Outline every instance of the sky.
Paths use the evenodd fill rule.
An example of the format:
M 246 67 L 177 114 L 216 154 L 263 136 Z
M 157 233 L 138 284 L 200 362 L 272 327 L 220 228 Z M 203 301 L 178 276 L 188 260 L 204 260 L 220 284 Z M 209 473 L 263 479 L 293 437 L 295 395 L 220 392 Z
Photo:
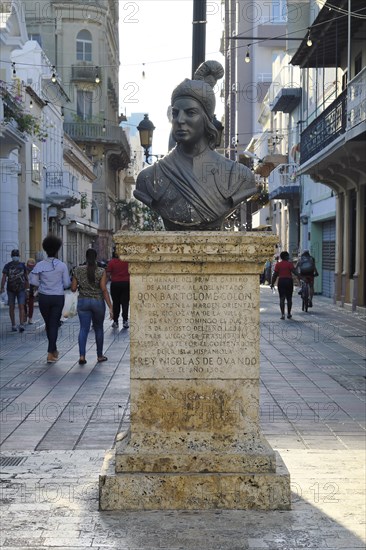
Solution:
M 150 119 L 156 127 L 153 140 L 152 154 L 166 154 L 170 128 L 167 113 L 172 91 L 184 78 L 191 78 L 192 64 L 192 36 L 193 0 L 120 0 L 119 6 L 120 60 L 120 111 L 128 117 L 131 113 L 148 113 Z M 219 51 L 220 43 L 223 27 L 223 14 L 220 0 L 207 0 L 206 49 L 206 59 L 216 59 L 224 66 L 224 58 Z M 224 108 L 217 85 L 216 102 L 216 118 L 221 118 Z M 223 85 L 223 79 L 218 84 Z M 144 71 L 145 77 L 141 76 Z

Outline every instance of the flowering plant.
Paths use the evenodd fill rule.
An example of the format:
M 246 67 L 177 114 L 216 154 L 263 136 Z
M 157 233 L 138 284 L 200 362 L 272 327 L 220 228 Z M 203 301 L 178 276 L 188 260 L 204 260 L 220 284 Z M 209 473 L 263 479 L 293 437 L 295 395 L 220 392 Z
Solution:
M 13 94 L 6 82 L 0 80 L 0 94 L 3 101 L 4 111 L 4 122 L 9 122 L 13 120 L 17 123 L 17 127 L 20 132 L 35 136 L 42 141 L 45 142 L 48 134 L 41 126 L 36 117 L 25 112 L 22 97 L 18 95 Z

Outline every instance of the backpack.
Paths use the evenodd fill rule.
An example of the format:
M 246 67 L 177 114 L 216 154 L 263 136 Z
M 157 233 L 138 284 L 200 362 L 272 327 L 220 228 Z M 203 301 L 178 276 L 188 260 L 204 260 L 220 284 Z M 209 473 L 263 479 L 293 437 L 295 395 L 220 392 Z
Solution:
M 8 275 L 7 286 L 7 290 L 12 292 L 17 293 L 25 289 L 26 280 L 25 279 L 25 264 L 20 262 L 11 262 L 8 264 L 7 277 Z
M 301 256 L 299 264 L 299 270 L 301 274 L 306 275 L 313 275 L 315 270 L 315 262 L 313 257 L 309 256 Z

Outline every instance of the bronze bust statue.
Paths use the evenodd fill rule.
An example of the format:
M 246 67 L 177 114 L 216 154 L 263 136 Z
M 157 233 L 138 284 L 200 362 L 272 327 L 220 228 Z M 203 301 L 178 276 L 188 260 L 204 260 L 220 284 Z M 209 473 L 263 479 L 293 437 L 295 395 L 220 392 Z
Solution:
M 254 176 L 246 166 L 230 160 L 214 151 L 217 131 L 212 123 L 215 107 L 215 96 L 212 88 L 218 79 L 223 76 L 223 69 L 220 63 L 208 60 L 197 69 L 194 80 L 186 79 L 173 90 L 171 101 L 172 111 L 172 135 L 177 144 L 173 150 L 156 163 L 142 170 L 138 175 L 134 196 L 157 212 L 162 218 L 166 230 L 221 230 L 226 217 L 230 215 L 240 203 L 255 192 Z

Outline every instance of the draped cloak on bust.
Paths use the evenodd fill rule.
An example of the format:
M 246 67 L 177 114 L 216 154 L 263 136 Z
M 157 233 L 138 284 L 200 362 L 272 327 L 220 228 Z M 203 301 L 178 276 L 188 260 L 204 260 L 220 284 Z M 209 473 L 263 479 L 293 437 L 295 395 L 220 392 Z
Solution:
M 230 160 L 208 148 L 198 156 L 192 157 L 186 155 L 178 144 L 169 154 L 154 164 L 142 170 L 138 176 L 134 193 L 135 198 L 152 208 L 162 217 L 166 230 L 220 230 L 224 220 L 240 203 L 256 191 L 253 174 L 246 166 Z

